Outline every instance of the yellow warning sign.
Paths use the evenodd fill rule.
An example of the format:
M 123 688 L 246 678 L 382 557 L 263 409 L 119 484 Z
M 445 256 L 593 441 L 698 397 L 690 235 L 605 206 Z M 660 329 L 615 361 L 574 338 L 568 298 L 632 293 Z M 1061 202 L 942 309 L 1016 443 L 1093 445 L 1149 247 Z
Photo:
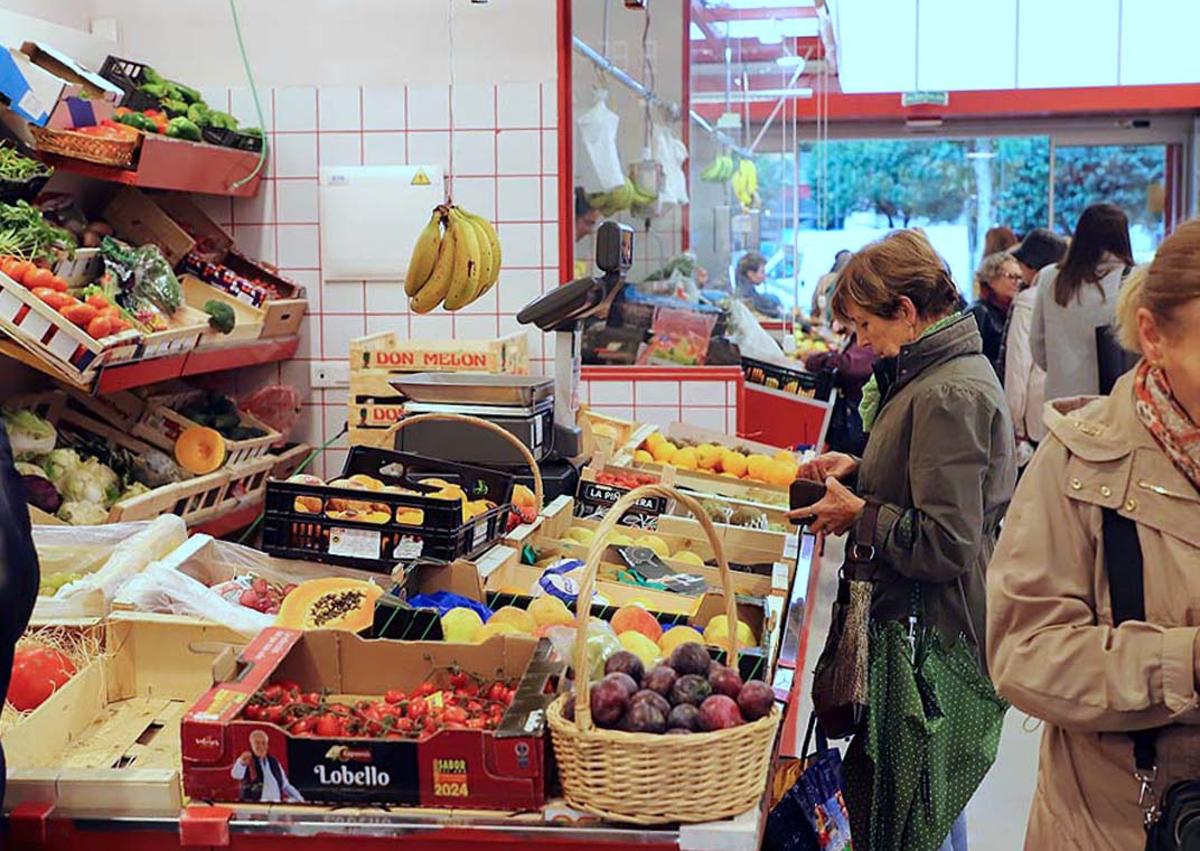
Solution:
M 411 185 L 416 186 L 426 186 L 431 185 L 431 181 L 424 171 L 418 168 L 411 182 Z

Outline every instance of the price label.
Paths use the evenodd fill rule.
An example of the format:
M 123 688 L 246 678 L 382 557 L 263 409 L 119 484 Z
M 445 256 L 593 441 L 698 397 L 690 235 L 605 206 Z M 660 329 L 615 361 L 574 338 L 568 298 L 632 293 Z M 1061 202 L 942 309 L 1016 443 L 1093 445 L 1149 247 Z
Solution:
M 328 551 L 329 555 L 370 559 L 380 559 L 382 537 L 379 531 L 335 527 L 331 530 Z
M 438 758 L 433 760 L 433 768 L 434 796 L 439 797 L 465 798 L 469 796 L 467 762 L 463 759 L 452 759 Z
M 394 548 L 392 556 L 398 560 L 413 560 L 418 558 L 423 554 L 424 544 L 422 539 L 411 536 L 405 536 Z

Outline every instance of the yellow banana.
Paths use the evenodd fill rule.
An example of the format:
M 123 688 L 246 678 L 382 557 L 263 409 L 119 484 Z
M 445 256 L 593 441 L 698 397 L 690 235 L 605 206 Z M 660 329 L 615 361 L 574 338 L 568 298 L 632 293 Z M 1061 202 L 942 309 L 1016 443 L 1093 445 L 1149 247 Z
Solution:
M 443 305 L 446 309 L 452 311 L 463 307 L 479 292 L 480 254 L 477 234 L 473 226 L 463 218 L 458 208 L 450 208 L 450 226 L 457 234 L 453 276 Z
M 410 307 L 414 312 L 422 314 L 427 313 L 442 303 L 449 289 L 455 270 L 455 260 L 458 253 L 458 232 L 449 223 L 440 245 L 438 256 L 432 272 L 426 282 L 410 300 Z
M 500 241 L 493 225 L 486 218 L 464 210 L 464 214 L 476 224 L 490 248 L 492 257 L 492 267 L 489 275 L 486 279 L 481 276 L 480 296 L 487 292 L 496 282 L 501 271 L 502 257 Z
M 465 210 L 460 208 L 459 212 L 463 222 L 474 230 L 478 245 L 480 261 L 479 278 L 475 293 L 468 303 L 475 301 L 483 292 L 488 283 L 494 279 L 494 261 L 491 243 L 479 218 Z
M 434 209 L 429 222 L 419 235 L 413 249 L 404 283 L 405 291 L 410 297 L 415 295 L 428 279 L 434 268 L 442 239 L 441 226 L 444 209 L 440 206 Z

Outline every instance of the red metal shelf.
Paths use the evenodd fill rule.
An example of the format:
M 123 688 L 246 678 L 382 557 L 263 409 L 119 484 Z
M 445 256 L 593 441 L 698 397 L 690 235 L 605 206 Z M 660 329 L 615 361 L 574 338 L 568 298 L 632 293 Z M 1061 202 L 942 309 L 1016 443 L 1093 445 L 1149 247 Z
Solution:
M 294 356 L 299 344 L 297 335 L 255 341 L 235 346 L 201 347 L 180 355 L 116 365 L 102 369 L 94 389 L 99 394 L 145 386 L 176 378 L 198 375 L 287 360 Z
M 103 165 L 39 151 L 39 157 L 55 168 L 101 180 L 141 187 L 250 198 L 257 193 L 266 165 L 256 173 L 260 153 L 152 135 L 143 138 L 136 168 L 128 169 Z M 234 183 L 255 175 L 244 184 L 235 188 Z
M 192 533 L 204 533 L 219 538 L 248 527 L 256 521 L 263 510 L 264 503 L 260 500 L 237 508 L 226 514 L 192 528 Z

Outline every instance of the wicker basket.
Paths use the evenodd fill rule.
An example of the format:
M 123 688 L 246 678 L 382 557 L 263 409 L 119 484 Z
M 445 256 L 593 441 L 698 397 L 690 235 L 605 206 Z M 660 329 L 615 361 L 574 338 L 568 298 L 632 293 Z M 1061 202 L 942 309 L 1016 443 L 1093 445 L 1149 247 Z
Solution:
M 54 130 L 30 124 L 30 130 L 34 138 L 36 148 L 45 152 L 105 165 L 120 167 L 128 167 L 132 165 L 140 137 L 128 141 L 103 138 L 66 130 Z
M 610 820 L 643 824 L 706 822 L 738 815 L 756 806 L 765 792 L 779 716 L 777 707 L 766 717 L 729 729 L 680 736 L 625 732 L 595 728 L 591 718 L 587 677 L 577 675 L 588 670 L 586 642 L 576 642 L 577 697 L 574 723 L 563 716 L 565 694 L 549 706 L 547 715 L 564 795 L 570 805 Z M 721 540 L 707 514 L 694 498 L 665 486 L 656 484 L 638 487 L 619 499 L 601 522 L 586 561 L 578 600 L 591 600 L 604 542 L 622 515 L 642 497 L 665 496 L 687 507 L 704 528 L 720 566 L 728 624 L 737 623 L 733 581 Z M 584 632 L 588 606 L 577 606 L 577 630 Z M 728 659 L 736 659 L 736 630 L 730 629 Z

